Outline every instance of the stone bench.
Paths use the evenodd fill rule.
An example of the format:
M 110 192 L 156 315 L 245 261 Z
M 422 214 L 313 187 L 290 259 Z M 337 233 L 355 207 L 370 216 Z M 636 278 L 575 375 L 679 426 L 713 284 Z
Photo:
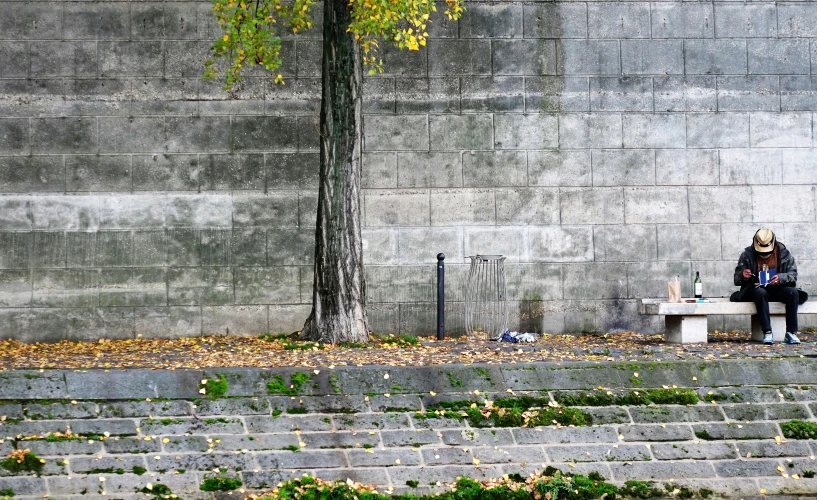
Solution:
M 673 343 L 692 343 L 707 342 L 707 315 L 752 315 L 752 340 L 761 341 L 763 335 L 757 315 L 755 304 L 751 302 L 732 302 L 727 298 L 709 298 L 709 303 L 686 303 L 683 298 L 681 303 L 671 303 L 664 299 L 639 299 L 639 314 L 646 315 L 665 315 L 665 341 Z M 780 302 L 769 302 L 773 337 L 775 342 L 783 341 L 786 329 L 784 304 Z M 798 307 L 798 314 L 817 314 L 817 302 L 807 302 Z

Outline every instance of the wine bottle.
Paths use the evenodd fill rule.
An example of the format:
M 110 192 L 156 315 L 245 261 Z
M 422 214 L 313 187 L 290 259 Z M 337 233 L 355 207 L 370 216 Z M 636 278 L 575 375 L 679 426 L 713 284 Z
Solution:
M 703 292 L 702 294 L 703 287 L 701 279 L 698 271 L 696 271 L 696 276 L 694 282 L 694 294 L 695 298 L 702 298 L 703 296 Z

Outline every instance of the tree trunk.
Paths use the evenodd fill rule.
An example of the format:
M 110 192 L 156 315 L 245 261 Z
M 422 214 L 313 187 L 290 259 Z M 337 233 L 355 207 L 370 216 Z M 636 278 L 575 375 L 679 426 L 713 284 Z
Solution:
M 362 145 L 362 56 L 359 44 L 347 30 L 351 20 L 348 2 L 344 0 L 325 0 L 322 69 L 322 96 L 320 120 L 320 179 L 316 233 L 313 298 L 313 308 L 303 328 L 302 337 L 312 341 L 331 342 L 368 342 L 368 324 L 365 309 L 365 287 L 360 220 L 361 151 Z

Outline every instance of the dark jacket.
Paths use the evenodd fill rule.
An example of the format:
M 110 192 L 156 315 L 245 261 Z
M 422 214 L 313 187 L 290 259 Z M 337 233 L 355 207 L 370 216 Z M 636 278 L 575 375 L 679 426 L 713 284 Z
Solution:
M 750 269 L 753 274 L 757 274 L 757 254 L 753 246 L 751 245 L 744 250 L 739 259 L 734 275 L 734 284 L 741 287 L 740 291 L 733 293 L 731 299 L 733 301 L 743 301 L 747 290 L 753 289 L 758 279 L 755 275 L 749 278 L 744 278 L 742 273 L 746 269 Z M 776 241 L 776 247 L 778 251 L 778 257 L 777 274 L 780 280 L 780 286 L 796 287 L 796 281 L 798 276 L 796 263 L 794 257 L 782 243 Z M 801 297 L 801 303 L 805 301 Z

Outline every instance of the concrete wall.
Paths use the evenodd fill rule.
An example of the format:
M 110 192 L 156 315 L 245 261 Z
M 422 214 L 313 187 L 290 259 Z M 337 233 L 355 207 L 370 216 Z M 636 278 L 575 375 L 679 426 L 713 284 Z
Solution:
M 438 251 L 447 253 L 448 328 L 461 332 L 466 256 L 477 253 L 506 254 L 512 327 L 550 331 L 660 330 L 659 318 L 639 318 L 634 298 L 664 295 L 668 277 L 680 274 L 687 294 L 694 271 L 701 273 L 707 295 L 728 295 L 736 257 L 760 225 L 769 224 L 797 256 L 806 289 L 817 277 L 815 112 L 817 108 L 817 2 L 567 2 L 467 2 L 468 11 L 458 23 L 435 17 L 427 50 L 408 54 L 385 50 L 386 73 L 366 80 L 363 220 L 372 326 L 377 331 L 431 332 L 435 322 L 433 262 Z M 319 94 L 320 29 L 283 41 L 285 86 L 276 86 L 262 73 L 250 73 L 243 90 L 227 96 L 217 84 L 200 81 L 201 63 L 217 33 L 206 2 L 0 2 L 0 338 L 54 339 L 105 336 L 119 338 L 296 330 L 309 311 L 318 160 L 316 124 Z M 712 328 L 748 327 L 747 317 L 734 322 L 713 318 Z

